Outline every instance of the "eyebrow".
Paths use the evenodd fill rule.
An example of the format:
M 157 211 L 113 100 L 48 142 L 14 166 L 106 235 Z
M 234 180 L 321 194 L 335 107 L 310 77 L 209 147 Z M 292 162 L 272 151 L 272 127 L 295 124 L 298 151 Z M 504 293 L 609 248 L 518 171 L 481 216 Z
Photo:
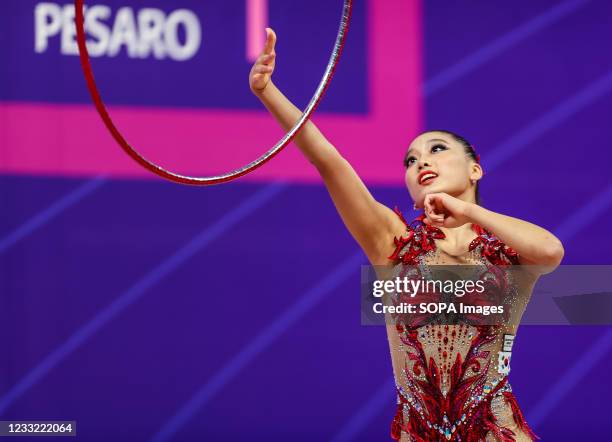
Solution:
M 432 141 L 433 143 L 433 141 L 442 142 L 448 144 L 448 142 L 444 140 L 440 139 L 433 139 L 428 141 Z
M 427 142 L 442 142 L 446 144 L 450 144 L 446 141 L 441 139 L 432 139 Z M 409 154 L 410 156 L 410 151 L 413 149 L 409 149 L 406 153 L 405 158 L 408 158 Z

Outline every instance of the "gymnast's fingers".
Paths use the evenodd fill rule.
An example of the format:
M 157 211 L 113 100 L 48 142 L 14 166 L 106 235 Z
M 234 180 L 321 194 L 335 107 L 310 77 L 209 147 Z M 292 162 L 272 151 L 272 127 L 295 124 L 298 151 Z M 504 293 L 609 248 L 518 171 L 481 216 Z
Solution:
M 425 211 L 428 216 L 432 214 L 433 214 L 433 207 L 430 200 L 430 195 L 426 195 L 424 199 L 424 207 Z
M 266 28 L 266 32 L 267 36 L 265 45 L 264 50 L 264 54 L 274 54 L 274 50 L 276 41 L 276 35 L 274 31 L 270 28 Z
M 265 65 L 263 66 L 270 66 L 274 67 L 275 58 L 275 54 L 261 54 L 257 59 L 254 64 L 257 66 Z
M 270 65 L 274 65 L 275 59 L 275 54 L 267 54 L 263 53 L 265 54 L 260 55 L 256 61 L 257 64 Z
M 426 210 L 426 214 L 429 219 L 434 222 L 441 222 L 444 220 L 444 216 L 441 214 L 436 213 L 436 210 L 434 205 L 431 201 L 436 199 L 433 195 L 427 195 L 424 202 Z
M 273 69 L 271 66 L 261 65 L 256 65 L 253 69 L 253 73 L 256 74 L 263 74 L 270 73 L 274 70 Z

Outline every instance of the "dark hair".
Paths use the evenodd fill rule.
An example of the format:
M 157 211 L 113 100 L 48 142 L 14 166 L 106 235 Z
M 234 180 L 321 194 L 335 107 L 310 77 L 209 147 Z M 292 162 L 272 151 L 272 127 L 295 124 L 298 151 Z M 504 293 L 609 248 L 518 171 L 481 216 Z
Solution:
M 445 130 L 429 130 L 423 133 L 439 132 L 443 133 L 451 137 L 463 146 L 466 154 L 476 162 L 479 163 L 480 159 L 474 147 L 468 140 L 461 136 L 451 131 Z M 476 182 L 475 194 L 476 204 L 480 205 L 481 201 L 479 191 L 479 182 Z

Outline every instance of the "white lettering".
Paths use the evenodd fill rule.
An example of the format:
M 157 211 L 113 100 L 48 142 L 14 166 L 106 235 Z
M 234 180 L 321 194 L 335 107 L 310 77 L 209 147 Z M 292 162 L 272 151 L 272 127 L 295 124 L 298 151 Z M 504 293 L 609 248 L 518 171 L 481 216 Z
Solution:
M 103 5 L 96 5 L 89 8 L 85 17 L 85 28 L 87 31 L 95 40 L 87 40 L 87 48 L 91 57 L 99 57 L 104 55 L 109 44 L 110 38 L 110 30 L 103 24 L 103 20 L 108 19 L 111 15 L 111 8 Z
M 45 52 L 48 46 L 48 41 L 49 37 L 58 34 L 62 26 L 62 13 L 61 9 L 58 5 L 51 3 L 39 3 L 35 8 L 34 14 L 35 16 L 35 52 L 40 53 Z
M 166 54 L 165 45 L 163 39 L 165 16 L 164 12 L 158 9 L 147 8 L 141 10 L 138 16 L 138 20 L 140 32 L 139 55 L 142 58 L 147 58 L 153 49 L 153 54 L 156 59 L 163 59 Z
M 143 8 L 138 10 L 128 7 L 119 8 L 113 16 L 113 9 L 104 5 L 92 5 L 85 8 L 84 12 L 88 51 L 91 57 L 115 57 L 124 49 L 129 58 L 148 58 L 163 59 L 167 57 L 177 61 L 189 60 L 196 55 L 201 46 L 202 32 L 200 22 L 196 14 L 186 9 L 178 9 L 167 15 L 162 10 L 153 8 Z M 41 2 L 34 8 L 35 34 L 35 53 L 43 53 L 48 50 L 50 39 L 60 36 L 60 52 L 64 55 L 78 55 L 78 45 L 76 41 L 76 30 L 73 4 L 60 5 L 49 2 Z
M 68 4 L 63 7 L 61 42 L 61 53 L 65 55 L 78 55 L 79 51 L 76 39 L 75 14 L 74 6 Z
M 168 18 L 165 25 L 165 36 L 166 46 L 171 57 L 176 60 L 186 60 L 192 57 L 196 53 L 200 46 L 201 38 L 201 31 L 199 22 L 197 16 L 190 11 L 185 9 L 173 11 Z M 178 30 L 181 23 L 185 29 L 186 41 L 184 45 L 180 44 Z
M 133 14 L 132 9 L 128 7 L 122 7 L 117 13 L 108 49 L 108 55 L 112 57 L 116 56 L 120 52 L 121 46 L 125 45 L 127 48 L 128 55 L 133 58 L 137 55 L 136 26 Z

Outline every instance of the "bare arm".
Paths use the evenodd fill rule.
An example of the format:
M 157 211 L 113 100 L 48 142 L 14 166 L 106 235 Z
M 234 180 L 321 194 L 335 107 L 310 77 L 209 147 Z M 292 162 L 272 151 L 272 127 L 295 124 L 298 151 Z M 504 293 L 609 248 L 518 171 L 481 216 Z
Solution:
M 543 274 L 552 272 L 560 263 L 564 255 L 564 249 L 560 240 L 548 230 L 527 221 L 494 212 L 477 205 L 469 205 L 467 211 L 469 219 L 494 233 L 506 244 L 515 250 L 519 255 L 521 264 L 528 265 L 539 273 Z
M 564 249 L 562 243 L 554 234 L 543 228 L 527 221 L 494 212 L 476 204 L 464 201 L 441 192 L 426 195 L 424 202 L 425 212 L 427 218 L 426 223 L 436 226 L 455 227 L 468 222 L 477 224 L 493 233 L 508 246 L 515 250 L 519 256 L 520 263 L 529 267 L 525 268 L 533 273 L 542 274 L 552 272 L 560 263 L 564 255 Z
M 333 145 L 329 142 L 312 122 L 308 121 L 294 138 L 294 142 L 309 161 L 319 172 L 338 212 L 351 234 L 360 245 L 372 263 L 384 262 L 391 246 L 393 237 L 402 231 L 403 224 L 389 208 L 376 201 L 349 163 L 341 155 Z M 250 74 L 250 87 L 253 92 L 276 119 L 286 132 L 297 122 L 302 113 L 271 81 L 271 76 L 274 69 L 276 55 L 274 49 L 276 37 L 273 31 L 268 28 L 266 45 L 263 52 L 254 65 Z

